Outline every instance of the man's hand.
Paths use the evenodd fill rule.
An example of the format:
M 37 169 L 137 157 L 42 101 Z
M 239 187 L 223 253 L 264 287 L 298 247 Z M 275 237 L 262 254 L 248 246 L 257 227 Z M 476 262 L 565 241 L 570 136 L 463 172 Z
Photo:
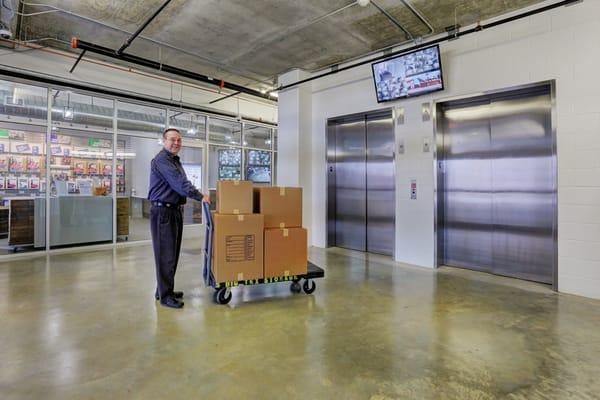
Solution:
M 210 199 L 209 197 L 205 195 L 204 197 L 203 195 L 202 201 L 203 203 L 207 203 L 210 204 Z

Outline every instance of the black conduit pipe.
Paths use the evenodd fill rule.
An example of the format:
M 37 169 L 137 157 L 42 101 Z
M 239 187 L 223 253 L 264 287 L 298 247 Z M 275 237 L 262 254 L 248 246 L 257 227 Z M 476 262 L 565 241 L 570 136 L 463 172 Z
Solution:
M 242 93 L 276 102 L 276 99 L 268 94 L 239 85 L 221 80 L 214 79 L 204 75 L 161 63 L 129 54 L 125 53 L 117 54 L 112 49 L 81 40 L 74 37 L 71 41 L 71 47 L 102 55 L 103 56 L 113 58 L 152 69 L 184 77 L 190 79 L 213 85 L 236 92 Z

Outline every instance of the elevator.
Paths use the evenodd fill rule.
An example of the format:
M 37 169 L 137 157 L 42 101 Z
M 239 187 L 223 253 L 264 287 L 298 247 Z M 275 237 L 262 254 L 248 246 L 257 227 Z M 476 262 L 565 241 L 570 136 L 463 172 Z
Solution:
M 437 166 L 437 240 L 438 264 L 478 270 L 495 274 L 556 285 L 557 245 L 557 185 L 556 144 L 552 121 L 553 84 L 549 83 L 465 99 L 438 103 L 436 108 Z
M 391 109 L 369 113 L 347 116 L 328 120 L 327 133 L 328 221 L 328 246 L 332 246 L 393 256 L 395 232 L 395 182 L 394 159 L 394 129 Z

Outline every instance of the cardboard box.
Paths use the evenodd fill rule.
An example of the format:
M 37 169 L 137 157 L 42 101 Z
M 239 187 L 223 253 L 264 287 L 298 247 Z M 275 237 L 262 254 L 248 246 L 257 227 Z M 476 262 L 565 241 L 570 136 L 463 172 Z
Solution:
M 214 213 L 213 218 L 214 225 L 213 248 L 213 273 L 217 283 L 259 279 L 263 277 L 263 241 L 264 219 L 262 215 L 255 214 L 243 215 L 230 215 Z
M 258 210 L 265 218 L 265 228 L 291 228 L 302 227 L 302 189 L 290 187 L 260 187 L 256 193 L 259 204 Z
M 303 228 L 285 228 L 283 229 L 266 229 L 264 233 L 264 277 L 280 277 L 307 274 L 307 230 Z
M 252 182 L 248 181 L 243 181 L 236 180 L 232 181 L 217 181 L 217 213 L 222 214 L 253 214 L 253 189 Z

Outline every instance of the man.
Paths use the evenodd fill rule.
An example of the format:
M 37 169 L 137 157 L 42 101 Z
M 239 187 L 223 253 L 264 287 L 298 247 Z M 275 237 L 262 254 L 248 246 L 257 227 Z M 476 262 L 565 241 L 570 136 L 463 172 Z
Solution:
M 182 308 L 185 302 L 178 300 L 183 297 L 183 292 L 174 292 L 174 279 L 180 252 L 183 226 L 182 215 L 182 207 L 187 197 L 208 203 L 209 199 L 200 192 L 187 178 L 178 156 L 182 143 L 181 133 L 175 128 L 168 128 L 163 133 L 164 148 L 157 154 L 151 162 L 150 186 L 148 199 L 152 202 L 150 221 L 156 268 L 157 287 L 155 297 L 164 306 L 174 308 Z

